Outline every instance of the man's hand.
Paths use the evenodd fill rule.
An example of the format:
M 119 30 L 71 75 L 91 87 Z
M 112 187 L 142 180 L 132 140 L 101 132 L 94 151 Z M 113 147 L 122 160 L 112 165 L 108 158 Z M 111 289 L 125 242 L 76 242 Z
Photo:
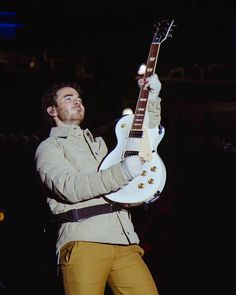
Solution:
M 125 158 L 121 163 L 122 168 L 124 172 L 128 179 L 129 180 L 131 180 L 140 175 L 141 175 L 143 168 L 143 162 L 144 162 L 141 157 L 137 156 L 128 156 L 130 157 Z
M 139 86 L 142 87 L 143 87 L 149 90 L 149 95 L 148 97 L 149 101 L 154 101 L 158 98 L 161 88 L 161 83 L 157 75 L 158 74 L 155 74 L 151 76 L 144 79 L 140 79 L 138 82 Z

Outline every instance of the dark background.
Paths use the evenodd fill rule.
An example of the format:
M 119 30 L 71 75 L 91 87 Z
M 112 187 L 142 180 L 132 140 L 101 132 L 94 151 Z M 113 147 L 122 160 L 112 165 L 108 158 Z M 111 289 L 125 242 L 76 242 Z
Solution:
M 40 98 L 48 86 L 55 82 L 63 80 L 77 80 L 83 89 L 87 116 L 83 126 L 91 129 L 95 135 L 102 135 L 111 149 L 115 146 L 114 125 L 125 107 L 134 108 L 138 94 L 137 71 L 141 63 L 145 62 L 154 30 L 154 24 L 163 19 L 174 19 L 177 26 L 173 33 L 173 37 L 166 40 L 161 47 L 156 71 L 162 83 L 162 120 L 166 133 L 158 148 L 159 153 L 167 168 L 167 181 L 161 197 L 147 209 L 143 206 L 132 208 L 133 219 L 143 247 L 146 251 L 145 258 L 157 283 L 160 295 L 199 294 L 230 294 L 234 290 L 231 270 L 233 253 L 234 187 L 235 180 L 234 173 L 236 154 L 235 130 L 236 94 L 236 12 L 232 1 L 173 1 L 135 0 L 117 1 L 113 0 L 63 1 L 0 1 L 0 99 L 0 134 L 1 186 L 0 209 L 5 212 L 5 219 L 0 222 L 0 293 L 13 295 L 22 294 L 60 293 L 61 289 L 56 277 L 52 234 L 45 230 L 47 216 L 39 184 L 35 176 L 34 157 L 35 147 L 48 135 L 49 129 L 43 122 L 40 107 Z

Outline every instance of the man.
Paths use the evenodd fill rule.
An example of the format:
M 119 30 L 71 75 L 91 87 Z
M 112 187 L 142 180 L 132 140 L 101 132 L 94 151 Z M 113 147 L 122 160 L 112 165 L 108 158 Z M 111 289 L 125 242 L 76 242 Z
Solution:
M 60 269 L 62 276 L 65 295 L 103 295 L 107 282 L 114 294 L 133 295 L 157 295 L 158 293 L 155 283 L 146 265 L 142 259 L 144 252 L 139 245 L 139 239 L 135 231 L 126 205 L 110 204 L 103 195 L 121 188 L 128 184 L 132 179 L 140 175 L 142 171 L 142 160 L 137 156 L 131 156 L 108 168 L 99 171 L 99 166 L 108 151 L 103 139 L 99 137 L 95 138 L 88 129 L 84 130 L 80 127 L 85 115 L 85 110 L 79 88 L 76 84 L 69 84 L 63 83 L 51 87 L 44 95 L 42 101 L 44 111 L 52 125 L 49 137 L 38 145 L 35 156 L 37 171 L 44 186 L 48 204 L 54 220 L 60 224 L 56 245 Z M 159 95 L 161 84 L 156 74 L 143 81 L 150 91 L 148 104 L 149 124 L 152 128 L 157 128 L 160 123 L 160 100 Z

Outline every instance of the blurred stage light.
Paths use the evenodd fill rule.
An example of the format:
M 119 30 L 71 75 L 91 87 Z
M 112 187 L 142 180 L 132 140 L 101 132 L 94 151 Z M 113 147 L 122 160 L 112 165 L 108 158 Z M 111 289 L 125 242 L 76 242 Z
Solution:
M 17 29 L 25 27 L 25 25 L 17 23 L 16 22 L 16 12 L 2 11 L 0 11 L 0 39 L 7 40 L 12 40 L 16 38 L 16 35 Z
M 5 213 L 3 209 L 0 208 L 0 222 L 2 222 L 3 221 L 5 217 Z
M 146 70 L 146 66 L 143 62 L 143 64 L 141 64 L 139 68 L 137 73 L 139 74 L 137 75 L 144 75 Z
M 128 115 L 133 114 L 133 112 L 131 108 L 125 108 L 122 112 L 123 117 L 124 115 Z

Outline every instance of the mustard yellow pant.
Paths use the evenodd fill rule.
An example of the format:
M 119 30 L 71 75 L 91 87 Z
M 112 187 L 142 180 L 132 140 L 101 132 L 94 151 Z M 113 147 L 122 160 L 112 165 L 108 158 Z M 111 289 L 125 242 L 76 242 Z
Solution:
M 71 242 L 63 246 L 60 252 L 60 268 L 64 287 L 65 295 L 103 295 L 107 282 L 111 288 L 114 295 L 159 295 L 153 279 L 142 257 L 144 253 L 143 249 L 137 245 L 130 245 L 129 246 L 104 244 L 87 242 Z

